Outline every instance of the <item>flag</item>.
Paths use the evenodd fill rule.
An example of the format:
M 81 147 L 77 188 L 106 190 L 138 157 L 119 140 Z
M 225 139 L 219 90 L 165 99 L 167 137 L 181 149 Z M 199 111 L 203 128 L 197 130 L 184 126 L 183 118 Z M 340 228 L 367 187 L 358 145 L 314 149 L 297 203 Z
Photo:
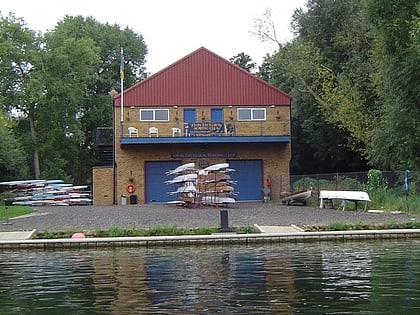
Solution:
M 120 61 L 120 79 L 123 80 L 124 80 L 124 61 L 123 48 L 121 48 Z

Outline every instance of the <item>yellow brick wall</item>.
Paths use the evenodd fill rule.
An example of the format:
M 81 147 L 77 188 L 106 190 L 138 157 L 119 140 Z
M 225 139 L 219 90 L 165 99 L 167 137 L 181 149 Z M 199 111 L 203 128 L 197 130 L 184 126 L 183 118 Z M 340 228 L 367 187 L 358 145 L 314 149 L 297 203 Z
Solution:
M 237 135 L 251 136 L 260 135 L 290 135 L 289 106 L 276 106 L 274 107 L 266 107 L 266 120 L 261 122 L 257 121 L 237 121 L 237 107 L 223 107 L 225 123 L 234 123 Z M 124 108 L 124 115 L 125 119 L 122 125 L 122 135 L 128 136 L 128 127 L 133 127 L 137 128 L 139 137 L 147 137 L 149 127 L 158 127 L 160 137 L 167 137 L 172 136 L 172 128 L 176 127 L 183 130 L 183 108 L 174 108 L 169 108 L 169 121 L 165 122 L 140 122 L 139 108 Z M 196 121 L 210 121 L 210 108 L 196 109 Z M 118 107 L 115 112 L 117 130 L 121 129 L 119 121 L 120 114 L 120 110 Z
M 114 201 L 113 198 L 113 167 L 93 167 L 93 204 L 98 205 L 112 205 Z
M 172 161 L 171 153 L 233 153 L 237 155 L 231 160 L 263 159 L 263 174 L 264 180 L 270 176 L 271 182 L 271 197 L 275 200 L 279 200 L 281 192 L 289 190 L 290 181 L 289 176 L 289 166 L 291 155 L 291 143 L 214 144 L 180 145 L 127 145 L 123 149 L 119 143 L 120 132 L 127 136 L 127 126 L 133 126 L 139 129 L 139 136 L 147 136 L 148 127 L 152 125 L 159 128 L 159 136 L 172 136 L 171 128 L 177 126 L 182 129 L 183 109 L 170 107 L 169 112 L 170 122 L 144 123 L 139 123 L 139 109 L 124 109 L 124 119 L 123 128 L 120 127 L 120 115 L 119 108 L 115 108 L 115 115 L 116 145 L 115 149 L 116 175 L 115 199 L 119 204 L 121 195 L 130 195 L 126 190 L 128 184 L 135 183 L 138 203 L 144 203 L 145 183 L 145 176 L 144 171 L 145 161 Z M 289 119 L 290 115 L 290 106 L 284 106 L 266 107 L 267 120 L 263 122 L 236 122 L 236 107 L 224 107 L 224 115 L 226 120 L 230 119 L 231 112 L 237 129 L 237 136 L 239 131 L 251 135 L 260 135 L 263 129 L 263 135 L 281 134 L 290 135 Z M 113 204 L 113 177 L 112 168 L 94 168 L 94 187 L 94 204 Z M 210 120 L 210 107 L 196 110 L 198 122 L 203 116 L 206 120 Z M 226 162 L 226 159 L 211 159 L 205 159 L 211 164 Z M 180 163 L 199 162 L 199 160 L 184 159 Z M 283 132 L 279 134 L 280 128 Z
M 141 146 L 127 146 L 124 150 L 118 145 L 116 153 L 117 196 L 128 195 L 126 188 L 128 184 L 134 183 L 136 187 L 136 193 L 139 203 L 144 203 L 145 181 L 144 166 L 145 168 L 145 161 L 168 161 L 175 160 L 171 157 L 171 153 L 181 153 L 185 154 L 192 153 L 234 153 L 236 156 L 231 160 L 238 160 L 263 159 L 263 173 L 264 179 L 270 176 L 272 191 L 272 198 L 277 201 L 280 196 L 280 191 L 289 191 L 289 167 L 291 147 L 288 143 L 271 145 L 261 143 L 252 145 L 246 144 L 238 144 L 234 146 L 230 144 L 214 144 L 205 146 L 201 145 L 193 145 L 186 147 L 181 147 L 178 145 L 167 145 L 147 146 L 147 151 Z M 204 159 L 211 164 L 226 162 L 226 159 L 214 158 Z M 182 159 L 181 164 L 192 162 L 196 162 L 198 165 L 199 160 L 195 159 Z

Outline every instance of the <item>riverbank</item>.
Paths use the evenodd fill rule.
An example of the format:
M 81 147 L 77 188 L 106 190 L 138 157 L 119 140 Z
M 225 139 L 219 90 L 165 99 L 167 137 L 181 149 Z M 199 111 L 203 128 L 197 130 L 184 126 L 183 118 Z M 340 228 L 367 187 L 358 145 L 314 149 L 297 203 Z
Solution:
M 182 246 L 199 246 L 220 245 L 224 246 L 233 245 L 244 245 L 268 243 L 291 243 L 314 242 L 337 241 L 353 241 L 382 240 L 409 239 L 420 238 L 420 229 L 394 229 L 390 230 L 371 230 L 349 231 L 309 232 L 264 233 L 251 234 L 220 233 L 209 235 L 169 236 L 135 237 L 92 238 L 73 239 L 71 238 L 61 239 L 12 240 L 0 240 L 0 250 L 31 249 L 94 249 L 102 247 L 144 247 L 149 248 L 153 247 Z
M 248 203 L 239 203 L 231 208 L 208 207 L 184 208 L 166 204 L 151 204 L 116 206 L 75 206 L 35 207 L 33 214 L 9 219 L 9 224 L 0 224 L 0 231 L 13 231 L 26 230 L 49 231 L 78 230 L 82 231 L 95 230 L 107 230 L 114 227 L 133 229 L 140 229 L 149 228 L 160 225 L 170 225 L 187 228 L 210 227 L 220 227 L 221 210 L 227 210 L 229 226 L 234 227 L 261 225 L 280 226 L 296 225 L 300 227 L 307 226 L 323 226 L 335 223 L 364 224 L 368 225 L 395 224 L 401 224 L 418 221 L 418 216 L 402 213 L 395 214 L 385 213 L 372 213 L 365 211 L 345 211 L 333 209 L 293 206 L 287 206 L 271 203 L 252 202 Z

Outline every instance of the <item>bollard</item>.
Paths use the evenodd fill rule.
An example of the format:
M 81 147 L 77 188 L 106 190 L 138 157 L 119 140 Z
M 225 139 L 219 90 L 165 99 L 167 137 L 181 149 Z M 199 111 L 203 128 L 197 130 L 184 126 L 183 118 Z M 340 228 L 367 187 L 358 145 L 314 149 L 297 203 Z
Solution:
M 226 210 L 221 210 L 220 212 L 221 226 L 220 231 L 223 232 L 229 232 L 228 214 L 228 211 Z
M 5 220 L 6 218 L 5 222 L 1 223 L 4 225 L 11 225 L 10 221 L 9 223 L 8 212 L 8 206 L 12 206 L 13 205 L 13 201 L 10 199 L 6 199 L 4 200 L 5 208 Z

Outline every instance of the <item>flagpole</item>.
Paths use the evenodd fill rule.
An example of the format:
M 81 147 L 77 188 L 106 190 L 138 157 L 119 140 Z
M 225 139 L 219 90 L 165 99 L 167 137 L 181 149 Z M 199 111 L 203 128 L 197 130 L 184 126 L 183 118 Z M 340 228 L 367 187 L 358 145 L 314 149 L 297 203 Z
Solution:
M 120 55 L 120 122 L 122 123 L 124 119 L 123 112 L 124 98 L 123 91 L 124 73 L 124 61 L 123 48 L 121 48 Z

